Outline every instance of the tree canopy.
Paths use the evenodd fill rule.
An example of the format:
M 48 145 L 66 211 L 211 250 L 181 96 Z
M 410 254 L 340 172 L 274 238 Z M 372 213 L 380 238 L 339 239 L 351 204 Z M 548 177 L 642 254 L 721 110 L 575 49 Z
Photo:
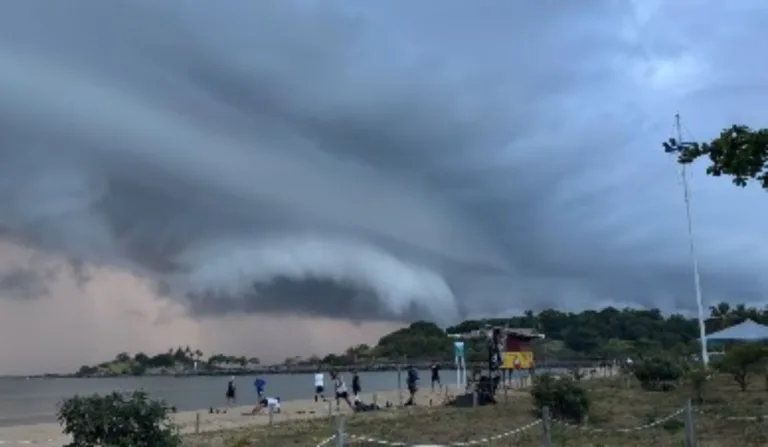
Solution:
M 607 307 L 601 310 L 588 310 L 578 313 L 547 309 L 539 312 L 527 311 L 519 316 L 464 321 L 443 331 L 432 323 L 420 321 L 386 335 L 362 357 L 391 359 L 436 360 L 450 361 L 453 355 L 452 340 L 448 334 L 460 334 L 495 326 L 535 329 L 544 334 L 546 339 L 534 342 L 535 355 L 554 359 L 558 358 L 569 359 L 584 357 L 614 359 L 630 356 L 650 356 L 662 353 L 670 353 L 682 355 L 695 354 L 698 350 L 699 333 L 697 320 L 679 314 L 665 315 L 658 309 L 639 309 Z M 748 319 L 768 325 L 768 308 L 760 309 L 740 304 L 732 306 L 727 303 L 720 303 L 710 308 L 710 317 L 706 322 L 707 331 L 712 332 L 737 324 Z M 484 361 L 487 355 L 485 340 L 468 340 L 465 350 L 469 361 Z M 341 364 L 350 358 L 336 358 Z
M 658 309 L 638 309 L 609 307 L 599 310 L 587 310 L 580 312 L 566 312 L 554 309 L 546 309 L 539 312 L 527 311 L 522 315 L 500 318 L 468 320 L 444 329 L 432 322 L 418 321 L 381 337 L 376 345 L 356 344 L 342 352 L 310 357 L 289 357 L 283 363 L 287 366 L 343 366 L 385 362 L 453 361 L 453 334 L 464 334 L 492 327 L 530 328 L 544 334 L 546 339 L 533 341 L 533 349 L 537 358 L 552 360 L 571 360 L 581 358 L 599 359 L 646 358 L 668 354 L 675 356 L 686 356 L 698 353 L 699 328 L 697 320 L 678 314 L 665 315 Z M 110 374 L 128 374 L 141 375 L 151 368 L 187 369 L 197 360 L 199 369 L 208 370 L 235 365 L 256 369 L 260 363 L 257 358 L 213 354 L 204 361 L 202 351 L 179 347 L 157 355 L 118 353 L 114 361 L 92 367 L 84 366 L 79 375 L 92 375 L 106 371 Z M 707 333 L 717 331 L 751 319 L 759 323 L 768 324 L 768 308 L 762 309 L 739 304 L 733 305 L 724 302 L 710 307 L 710 317 L 706 322 Z M 482 362 L 487 360 L 486 339 L 465 339 L 465 354 L 469 362 Z
M 701 157 L 705 156 L 709 158 L 710 163 L 706 170 L 707 174 L 713 176 L 731 176 L 734 184 L 744 187 L 750 179 L 757 181 L 764 189 L 768 190 L 768 129 L 753 129 L 744 125 L 734 125 L 723 130 L 718 137 L 709 142 L 699 143 L 683 143 L 672 139 L 662 144 L 667 152 L 678 152 L 678 161 L 682 164 L 689 164 Z

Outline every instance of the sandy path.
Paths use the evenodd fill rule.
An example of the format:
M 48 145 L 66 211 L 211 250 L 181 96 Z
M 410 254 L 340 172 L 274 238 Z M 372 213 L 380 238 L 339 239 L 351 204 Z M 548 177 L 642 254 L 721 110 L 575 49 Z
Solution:
M 255 415 L 247 414 L 253 409 L 253 405 L 235 407 L 222 414 L 209 414 L 208 410 L 188 411 L 173 415 L 174 422 L 179 426 L 182 433 L 206 432 L 247 426 L 268 424 L 270 420 L 269 414 L 265 413 Z M 59 447 L 68 442 L 69 438 L 62 435 L 60 426 L 54 422 L 40 424 L 5 427 L 0 427 L 0 445 L 16 446 L 25 445 L 52 447 Z M 321 402 L 317 403 L 312 399 L 284 401 L 281 413 L 272 414 L 273 423 L 295 420 L 303 420 L 320 417 L 328 417 L 329 411 L 329 404 Z M 433 391 L 423 388 L 417 395 L 417 406 L 441 405 L 446 397 L 456 394 L 456 387 L 448 385 L 442 390 Z M 387 401 L 398 406 L 402 399 L 407 399 L 407 392 L 394 391 L 362 394 L 363 402 L 376 402 L 383 407 Z M 521 383 L 518 378 L 510 384 L 509 389 L 525 387 L 528 383 Z M 343 401 L 339 408 L 341 412 L 352 413 Z M 601 377 L 614 374 L 608 370 L 597 375 Z M 335 402 L 330 407 L 332 413 L 337 412 Z M 523 381 L 530 381 L 524 377 Z

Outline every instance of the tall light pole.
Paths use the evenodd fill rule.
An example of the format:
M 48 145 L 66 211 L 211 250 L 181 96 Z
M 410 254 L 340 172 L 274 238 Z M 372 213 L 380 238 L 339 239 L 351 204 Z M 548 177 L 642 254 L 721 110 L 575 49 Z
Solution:
M 692 227 L 692 221 L 690 205 L 690 189 L 688 184 L 686 167 L 683 163 L 681 170 L 684 194 L 684 199 L 686 212 L 690 254 L 692 259 L 694 281 L 700 337 L 701 351 L 701 359 L 705 367 L 709 365 L 709 358 L 707 344 L 704 314 L 704 308 L 701 291 L 699 270 Z M 682 134 L 680 120 L 680 114 L 675 115 L 676 140 L 664 145 L 665 152 L 670 153 L 680 153 L 685 147 L 689 147 L 694 143 L 682 141 Z

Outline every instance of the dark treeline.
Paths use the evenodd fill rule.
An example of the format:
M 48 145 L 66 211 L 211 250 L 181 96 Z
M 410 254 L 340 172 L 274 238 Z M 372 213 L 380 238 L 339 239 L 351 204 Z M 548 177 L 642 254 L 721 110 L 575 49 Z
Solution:
M 421 321 L 382 337 L 376 346 L 366 349 L 365 345 L 352 348 L 343 355 L 327 356 L 325 360 L 332 364 L 347 364 L 362 361 L 365 357 L 395 359 L 404 358 L 450 361 L 453 355 L 452 339 L 447 335 L 465 333 L 496 326 L 535 329 L 547 337 L 534 343 L 534 350 L 538 359 L 576 359 L 583 358 L 606 359 L 652 356 L 663 352 L 676 355 L 689 355 L 698 352 L 699 329 L 697 320 L 677 314 L 665 315 L 658 309 L 641 310 L 628 308 L 620 309 L 610 307 L 600 310 L 591 310 L 575 313 L 548 309 L 540 312 L 526 311 L 523 315 L 514 317 L 464 321 L 443 331 L 433 323 Z M 725 302 L 710 308 L 710 315 L 706 322 L 707 333 L 725 328 L 749 319 L 768 325 L 768 309 L 751 308 L 744 305 L 731 306 Z M 467 345 L 467 356 L 470 361 L 483 361 L 487 356 L 484 340 L 468 340 Z
M 361 344 L 350 347 L 345 352 L 304 358 L 291 356 L 282 363 L 286 367 L 299 367 L 311 365 L 333 366 L 432 361 L 451 362 L 453 358 L 453 338 L 448 334 L 463 334 L 495 326 L 534 329 L 545 335 L 546 339 L 534 341 L 533 348 L 538 362 L 587 359 L 606 360 L 655 356 L 661 353 L 687 357 L 698 352 L 698 324 L 696 319 L 676 314 L 666 316 L 658 309 L 639 310 L 627 308 L 619 309 L 609 307 L 601 310 L 591 310 L 575 313 L 548 309 L 540 312 L 526 311 L 523 315 L 503 318 L 464 321 L 445 330 L 430 322 L 418 321 L 384 336 L 373 346 Z M 115 360 L 91 367 L 83 366 L 78 375 L 93 375 L 97 373 L 141 375 L 151 369 L 164 368 L 189 369 L 193 362 L 198 362 L 198 368 L 204 371 L 224 367 L 239 367 L 253 369 L 266 369 L 257 358 L 216 354 L 205 359 L 199 350 L 180 347 L 155 355 L 119 353 Z M 768 325 L 768 310 L 721 303 L 710 308 L 710 315 L 706 323 L 708 332 L 719 330 L 749 319 Z M 486 341 L 480 338 L 466 340 L 466 354 L 468 362 L 484 362 L 487 358 Z

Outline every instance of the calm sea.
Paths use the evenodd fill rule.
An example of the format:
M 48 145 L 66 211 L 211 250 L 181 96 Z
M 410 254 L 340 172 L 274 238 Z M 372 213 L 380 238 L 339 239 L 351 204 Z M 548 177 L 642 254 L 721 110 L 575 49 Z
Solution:
M 0 378 L 0 426 L 20 425 L 55 421 L 56 404 L 63 399 L 79 394 L 107 393 L 113 390 L 130 390 L 143 389 L 154 397 L 163 399 L 181 411 L 187 411 L 219 406 L 223 406 L 228 376 L 201 376 L 184 378 L 164 377 L 147 377 L 42 379 Z M 314 390 L 313 375 L 265 375 L 267 396 L 280 396 L 284 400 L 312 398 Z M 397 372 L 360 373 L 364 393 L 398 389 Z M 256 376 L 237 376 L 238 405 L 255 404 L 256 396 L 253 384 Z M 455 384 L 455 371 L 444 370 L 441 375 L 444 383 Z M 430 374 L 426 371 L 421 371 L 421 386 L 429 386 Z M 331 386 L 330 380 L 326 374 L 326 389 Z M 351 378 L 346 374 L 347 385 L 351 386 Z

